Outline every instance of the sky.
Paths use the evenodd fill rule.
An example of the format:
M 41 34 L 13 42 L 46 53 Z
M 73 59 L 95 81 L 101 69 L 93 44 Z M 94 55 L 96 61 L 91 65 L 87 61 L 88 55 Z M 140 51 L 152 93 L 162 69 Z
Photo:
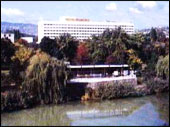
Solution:
M 90 21 L 103 21 L 110 20 L 108 21 L 127 22 L 133 22 L 135 26 L 135 29 L 139 29 L 155 27 L 162 26 L 169 26 L 169 1 L 1 1 L 1 21 L 5 21 L 17 23 L 29 23 L 36 24 L 41 20 L 49 20 L 56 21 L 63 18 L 64 17 L 70 17 L 83 18 L 90 19 Z

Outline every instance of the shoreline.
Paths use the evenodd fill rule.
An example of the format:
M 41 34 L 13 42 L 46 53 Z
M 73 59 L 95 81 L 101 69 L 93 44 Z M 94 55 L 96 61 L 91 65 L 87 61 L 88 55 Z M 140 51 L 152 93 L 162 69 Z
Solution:
M 79 90 L 83 93 L 78 93 L 73 96 L 70 95 L 76 92 L 75 86 L 72 90 L 68 87 L 67 90 L 70 90 L 67 94 L 67 99 L 60 103 L 62 104 L 66 104 L 66 103 L 78 100 L 80 101 L 99 100 L 111 100 L 120 98 L 133 97 L 140 97 L 159 93 L 168 92 L 169 92 L 169 80 L 165 81 L 165 80 L 154 79 L 149 81 L 148 80 L 148 84 L 150 81 L 150 85 L 146 84 L 147 83 L 139 84 L 135 85 L 130 83 L 124 83 L 120 82 L 116 84 L 116 83 L 112 81 L 108 82 L 100 82 L 88 84 L 87 83 L 86 87 L 83 87 L 83 91 Z M 24 93 L 20 90 L 16 89 L 18 90 L 13 90 L 2 92 L 1 93 L 1 113 L 16 111 L 23 109 L 34 108 L 34 106 L 41 105 L 47 105 L 45 104 L 37 103 L 35 97 L 33 96 L 28 98 L 24 100 L 23 97 Z M 98 87 L 91 87 L 95 85 Z

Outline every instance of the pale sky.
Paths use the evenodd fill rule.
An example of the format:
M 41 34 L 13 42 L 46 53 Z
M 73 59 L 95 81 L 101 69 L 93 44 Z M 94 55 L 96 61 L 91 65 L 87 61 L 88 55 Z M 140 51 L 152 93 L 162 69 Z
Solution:
M 92 21 L 103 21 L 107 20 L 125 22 L 133 22 L 135 25 L 135 29 L 149 28 L 159 26 L 169 26 L 169 1 L 20 1 L 1 1 L 1 21 L 5 21 L 17 23 L 30 23 L 37 24 L 39 20 L 59 20 L 61 17 L 66 16 L 80 18 L 87 18 L 91 20 Z

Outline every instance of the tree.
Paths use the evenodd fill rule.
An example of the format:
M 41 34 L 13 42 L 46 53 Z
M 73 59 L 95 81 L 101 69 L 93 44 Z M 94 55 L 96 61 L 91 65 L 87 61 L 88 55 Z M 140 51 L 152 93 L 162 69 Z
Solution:
M 59 57 L 58 53 L 59 55 L 59 47 L 54 39 L 50 39 L 49 37 L 46 37 L 42 38 L 42 39 L 40 43 L 40 49 L 45 52 L 54 57 L 58 58 Z
M 6 39 L 2 38 L 1 41 L 1 60 L 2 68 L 4 66 L 8 66 L 6 65 L 10 66 L 10 65 L 12 61 L 11 62 L 11 57 L 14 55 L 15 51 L 15 47 L 13 43 L 8 39 Z
M 157 40 L 157 33 L 155 29 L 153 28 L 152 27 L 150 33 L 150 37 L 153 43 L 154 42 Z
M 117 58 L 114 56 L 113 55 L 109 55 L 106 59 L 105 65 L 106 64 L 116 64 L 117 62 Z
M 102 45 L 99 45 L 98 49 L 92 54 L 93 63 L 96 64 L 104 64 L 106 60 L 106 58 L 108 55 L 107 49 L 104 45 L 100 44 Z
M 20 44 L 18 45 L 23 45 L 27 47 L 29 47 L 29 44 L 26 40 L 22 39 L 18 39 L 15 43 L 16 46 L 17 44 L 16 43 Z
M 124 64 L 125 61 L 124 60 L 125 55 L 126 47 L 125 43 L 122 41 L 121 36 L 121 32 L 119 36 L 120 37 L 116 40 L 115 47 L 115 51 L 113 53 L 114 56 L 116 56 L 119 64 Z
M 31 57 L 29 66 L 27 68 L 25 78 L 23 84 L 22 82 L 23 89 L 22 89 L 25 94 L 26 94 L 25 98 L 29 98 L 30 97 L 35 98 L 36 101 L 40 103 L 50 104 L 51 103 L 60 103 L 66 100 L 66 94 L 67 96 L 66 88 L 66 84 L 67 80 L 69 80 L 70 73 L 63 61 L 56 60 L 53 56 L 53 58 L 51 57 L 47 54 L 41 51 L 38 51 L 37 54 L 32 57 Z
M 128 57 L 128 63 L 132 69 L 135 69 L 133 70 L 139 69 L 140 66 L 141 68 L 142 62 L 140 58 L 138 58 L 138 57 L 134 50 L 132 49 L 128 50 L 127 49 Z
M 64 34 L 59 37 L 60 38 L 50 39 L 49 37 L 45 37 L 41 40 L 40 45 L 41 50 L 49 54 L 50 56 L 55 57 L 60 60 L 63 59 L 64 59 L 71 62 L 74 57 L 75 57 L 77 48 L 78 42 L 73 39 L 70 34 Z
M 80 43 L 77 49 L 77 53 L 76 60 L 78 64 L 85 64 L 89 63 L 90 59 L 88 54 L 88 52 L 89 54 L 88 49 L 85 43 Z
M 29 63 L 29 59 L 35 54 L 34 50 L 30 48 L 25 46 L 22 44 L 18 42 L 16 42 L 15 45 L 16 49 L 15 54 L 11 57 L 12 63 L 10 67 L 10 74 L 11 78 L 15 80 L 18 83 L 16 84 L 20 84 L 22 81 L 24 76 L 24 72 L 27 67 Z
M 10 33 L 14 33 L 14 41 L 16 41 L 21 38 L 22 34 L 21 32 L 20 34 L 20 31 L 16 29 L 12 30 L 8 30 L 5 32 Z
M 157 76 L 159 76 L 165 79 L 169 77 L 169 53 L 168 55 L 164 56 L 166 57 L 160 56 L 158 61 L 156 65 L 156 68 Z
M 67 33 L 62 35 L 58 38 L 60 39 L 56 39 L 57 41 L 58 46 L 59 44 L 59 51 L 61 55 L 62 53 L 63 57 L 62 59 L 66 59 L 66 60 L 71 62 L 76 55 L 77 48 L 78 44 L 78 41 L 74 40 L 73 36 L 72 38 L 70 34 Z

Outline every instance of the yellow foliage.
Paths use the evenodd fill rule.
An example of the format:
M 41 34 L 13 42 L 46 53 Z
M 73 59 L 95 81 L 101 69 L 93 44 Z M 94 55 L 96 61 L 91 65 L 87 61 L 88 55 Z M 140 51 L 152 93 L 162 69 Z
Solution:
M 37 53 L 33 56 L 31 58 L 29 62 L 29 66 L 27 68 L 27 74 L 28 74 L 32 71 L 34 66 L 40 63 L 43 64 L 51 62 L 50 61 L 50 56 L 43 52 L 39 50 L 35 52 Z
M 130 49 L 126 51 L 130 54 L 134 53 L 134 50 L 132 49 Z
M 141 65 L 142 63 L 141 59 L 136 56 L 138 55 L 136 55 L 134 50 L 133 49 L 129 49 L 128 51 L 127 49 L 127 52 L 129 56 L 129 60 L 128 61 L 131 66 L 136 65 L 134 64 L 138 64 Z
M 15 55 L 11 58 L 14 62 L 17 58 L 19 60 L 21 64 L 24 64 L 26 60 L 27 61 L 34 53 L 33 49 L 25 47 L 26 46 L 20 45 L 19 44 L 18 49 L 15 53 Z

